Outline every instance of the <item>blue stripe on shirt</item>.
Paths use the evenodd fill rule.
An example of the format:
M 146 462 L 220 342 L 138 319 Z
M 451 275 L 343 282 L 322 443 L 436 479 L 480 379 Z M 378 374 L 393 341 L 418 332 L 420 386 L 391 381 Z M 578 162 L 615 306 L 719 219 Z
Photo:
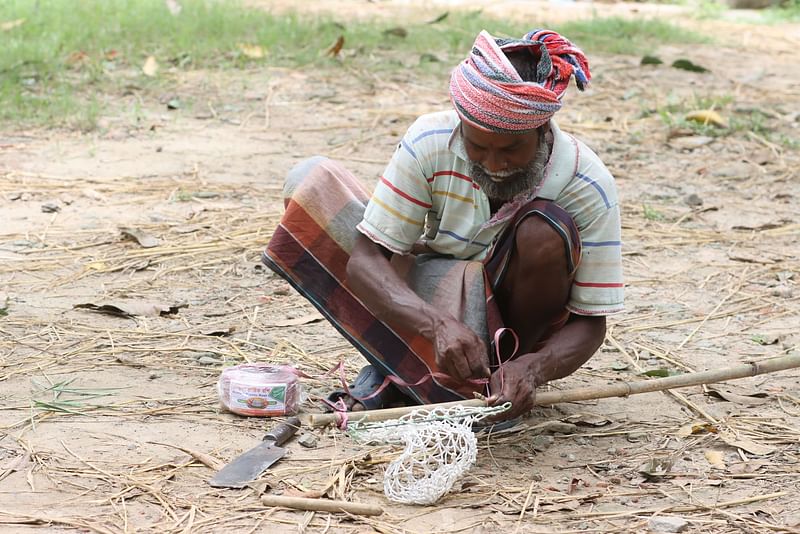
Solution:
M 621 241 L 603 241 L 601 242 L 582 242 L 582 246 L 593 247 L 606 247 L 621 246 Z
M 488 244 L 485 244 L 465 238 L 453 232 L 439 229 L 439 233 L 445 234 L 457 240 L 468 243 L 474 245 L 484 247 L 488 247 Z
M 580 173 L 575 172 L 577 177 L 593 186 L 600 194 L 607 208 L 612 208 L 605 193 L 598 183 L 589 177 Z
M 411 155 L 415 160 L 418 160 L 417 156 L 411 147 L 406 143 L 405 139 L 401 140 L 401 144 Z
M 412 140 L 412 143 L 415 144 L 419 141 L 424 138 L 432 135 L 443 134 L 448 134 L 448 135 L 452 134 L 453 129 L 451 128 L 449 129 L 439 129 L 429 130 L 422 133 Z

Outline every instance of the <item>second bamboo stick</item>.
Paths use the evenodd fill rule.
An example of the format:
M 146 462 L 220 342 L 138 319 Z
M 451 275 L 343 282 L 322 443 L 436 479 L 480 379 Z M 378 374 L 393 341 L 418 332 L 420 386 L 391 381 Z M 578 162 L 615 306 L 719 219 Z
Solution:
M 557 391 L 538 392 L 535 399 L 535 405 L 549 405 L 567 402 L 573 402 L 613 397 L 621 397 L 637 394 L 720 382 L 791 369 L 800 368 L 800 353 L 791 355 L 714 370 L 679 375 L 651 380 L 645 380 Z M 412 406 L 357 412 L 348 412 L 349 422 L 374 422 L 395 419 L 418 409 L 432 409 L 440 407 L 446 408 L 458 405 L 477 407 L 486 405 L 486 401 L 481 399 L 473 399 L 437 404 Z M 334 413 L 306 414 L 300 418 L 305 424 L 312 427 L 325 426 L 339 422 L 341 415 Z

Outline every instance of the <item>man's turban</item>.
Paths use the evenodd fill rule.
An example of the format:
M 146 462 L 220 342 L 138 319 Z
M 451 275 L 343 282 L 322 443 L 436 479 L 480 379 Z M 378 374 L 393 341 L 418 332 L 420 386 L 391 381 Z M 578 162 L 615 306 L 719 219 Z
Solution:
M 467 59 L 455 68 L 451 76 L 450 87 L 451 99 L 461 119 L 483 130 L 507 133 L 519 133 L 532 131 L 544 124 L 561 108 L 561 98 L 574 74 L 578 90 L 583 90 L 591 78 L 587 59 L 581 50 L 557 33 L 542 29 L 531 31 L 520 40 L 495 38 L 484 30 L 478 36 Z M 505 54 L 520 50 L 528 50 L 535 75 L 535 81 L 524 81 Z

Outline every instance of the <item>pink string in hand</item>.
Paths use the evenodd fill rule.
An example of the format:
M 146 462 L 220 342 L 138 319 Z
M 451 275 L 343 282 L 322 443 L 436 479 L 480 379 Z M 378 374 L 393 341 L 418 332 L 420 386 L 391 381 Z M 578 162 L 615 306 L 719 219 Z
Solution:
M 504 363 L 501 357 L 500 348 L 500 342 L 501 336 L 505 331 L 510 332 L 513 337 L 515 345 L 513 350 L 507 361 L 510 361 L 516 354 L 519 349 L 519 339 L 515 332 L 510 328 L 505 327 L 497 329 L 494 335 L 494 351 L 497 362 L 497 367 L 500 374 L 500 390 L 497 394 L 499 395 L 504 389 Z M 494 392 L 489 391 L 490 397 Z

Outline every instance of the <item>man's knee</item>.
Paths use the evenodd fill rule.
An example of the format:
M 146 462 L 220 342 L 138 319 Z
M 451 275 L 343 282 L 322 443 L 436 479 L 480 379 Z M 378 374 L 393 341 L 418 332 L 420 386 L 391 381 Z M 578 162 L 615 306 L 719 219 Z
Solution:
M 516 233 L 515 252 L 519 263 L 520 273 L 531 274 L 536 273 L 540 276 L 547 276 L 565 280 L 569 277 L 568 260 L 568 250 L 565 240 L 557 230 L 541 216 L 531 215 L 520 222 Z
M 287 174 L 284 184 L 283 194 L 285 199 L 290 198 L 299 185 L 305 178 L 311 174 L 312 170 L 328 160 L 325 156 L 318 155 L 303 160 L 296 164 Z

